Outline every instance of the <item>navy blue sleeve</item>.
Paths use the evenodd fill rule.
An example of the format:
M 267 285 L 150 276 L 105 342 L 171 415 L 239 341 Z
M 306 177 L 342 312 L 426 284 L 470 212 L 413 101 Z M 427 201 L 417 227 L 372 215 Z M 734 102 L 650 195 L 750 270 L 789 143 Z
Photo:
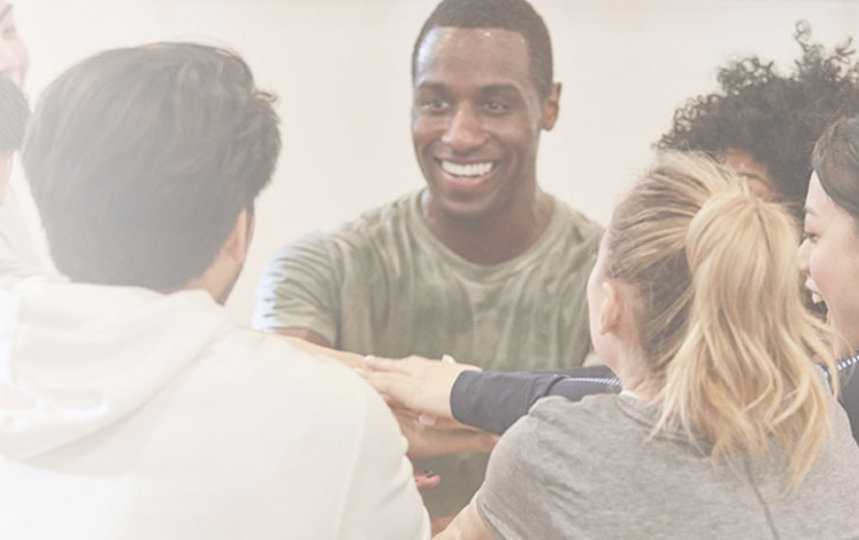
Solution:
M 589 368 L 577 368 L 560 372 L 492 372 L 466 371 L 460 374 L 453 386 L 450 399 L 451 408 L 454 416 L 458 421 L 492 433 L 501 434 L 527 412 L 538 399 L 551 395 L 560 395 L 576 402 L 589 394 L 617 392 L 621 389 L 620 383 L 609 369 L 603 366 Z M 859 353 L 841 358 L 836 364 L 841 390 L 839 401 L 848 414 L 854 438 L 859 442 Z
M 551 395 L 560 395 L 576 402 L 589 394 L 616 392 L 620 391 L 620 383 L 606 366 L 587 367 L 555 372 L 498 372 L 464 371 L 459 375 L 452 388 L 450 402 L 453 415 L 458 421 L 492 433 L 501 434 L 521 417 L 525 415 L 538 399 Z

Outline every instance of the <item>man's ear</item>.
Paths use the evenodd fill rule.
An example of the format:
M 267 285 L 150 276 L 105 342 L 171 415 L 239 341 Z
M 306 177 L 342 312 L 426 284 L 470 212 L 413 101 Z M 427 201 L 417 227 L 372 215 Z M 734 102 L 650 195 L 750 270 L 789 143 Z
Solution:
M 561 82 L 555 82 L 552 85 L 548 96 L 543 100 L 541 124 L 542 129 L 549 131 L 553 128 L 558 117 L 559 111 L 559 104 L 562 87 Z
M 222 248 L 222 253 L 230 259 L 241 265 L 245 261 L 253 234 L 254 222 L 253 216 L 246 209 L 241 211 L 237 218 L 229 237 Z
M 617 283 L 612 280 L 607 280 L 601 284 L 603 291 L 603 298 L 600 306 L 598 331 L 602 334 L 606 334 L 617 331 L 620 325 L 623 312 L 623 297 Z

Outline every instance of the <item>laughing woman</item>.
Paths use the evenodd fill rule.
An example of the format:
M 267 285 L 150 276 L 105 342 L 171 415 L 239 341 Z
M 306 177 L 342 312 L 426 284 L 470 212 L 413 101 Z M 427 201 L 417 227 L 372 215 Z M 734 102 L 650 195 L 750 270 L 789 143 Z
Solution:
M 827 129 L 816 144 L 812 159 L 813 170 L 805 205 L 804 239 L 799 250 L 799 265 L 806 278 L 806 285 L 815 300 L 824 303 L 827 309 L 827 320 L 833 336 L 832 344 L 837 356 L 841 355 L 842 376 L 846 397 L 844 404 L 851 416 L 855 435 L 859 441 L 859 379 L 853 372 L 859 358 L 859 313 L 859 201 L 859 117 L 841 119 Z
M 597 352 L 624 385 L 621 394 L 595 395 L 577 403 L 556 396 L 541 400 L 501 438 L 491 457 L 484 486 L 441 538 L 475 538 L 638 537 L 846 538 L 859 530 L 859 515 L 849 510 L 859 486 L 859 450 L 853 441 L 844 411 L 836 405 L 819 369 L 808 359 L 830 357 L 821 326 L 803 305 L 795 263 L 796 227 L 782 208 L 752 196 L 744 183 L 705 160 L 665 155 L 616 208 L 588 286 L 592 338 Z M 829 230 L 813 232 L 808 265 L 819 293 L 830 301 L 828 283 L 815 277 L 815 250 L 821 250 Z M 829 302 L 833 318 L 848 317 Z

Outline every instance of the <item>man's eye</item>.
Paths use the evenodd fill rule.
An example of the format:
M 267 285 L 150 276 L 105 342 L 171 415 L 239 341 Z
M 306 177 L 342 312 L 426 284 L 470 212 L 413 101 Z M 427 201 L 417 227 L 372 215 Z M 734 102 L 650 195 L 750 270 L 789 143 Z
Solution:
M 11 27 L 4 28 L 2 32 L 4 37 L 13 37 L 17 35 L 17 28 L 14 26 L 9 26 Z
M 428 100 L 421 103 L 421 109 L 428 112 L 433 113 L 437 113 L 446 111 L 448 109 L 449 105 L 447 101 L 442 99 L 435 99 L 431 100 Z
M 508 106 L 503 103 L 495 101 L 489 101 L 483 106 L 487 111 L 494 114 L 504 113 L 508 110 Z

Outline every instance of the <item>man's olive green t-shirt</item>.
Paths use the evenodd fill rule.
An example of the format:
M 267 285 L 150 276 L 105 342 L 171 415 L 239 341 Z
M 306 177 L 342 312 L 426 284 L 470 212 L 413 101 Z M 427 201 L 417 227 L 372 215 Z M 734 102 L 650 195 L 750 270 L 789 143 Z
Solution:
M 420 212 L 421 190 L 367 213 L 329 233 L 312 233 L 283 247 L 268 264 L 259 284 L 253 325 L 269 332 L 290 327 L 313 329 L 339 349 L 394 358 L 415 354 L 436 359 L 448 353 L 458 360 L 493 370 L 555 370 L 581 365 L 590 350 L 586 296 L 586 282 L 594 262 L 602 228 L 555 198 L 551 220 L 538 240 L 527 251 L 509 261 L 491 266 L 476 265 L 450 250 L 430 232 Z M 485 467 L 485 456 L 458 456 L 414 460 L 416 469 L 429 469 L 441 475 L 440 486 L 423 491 L 424 501 L 435 518 L 461 509 L 480 485 Z

